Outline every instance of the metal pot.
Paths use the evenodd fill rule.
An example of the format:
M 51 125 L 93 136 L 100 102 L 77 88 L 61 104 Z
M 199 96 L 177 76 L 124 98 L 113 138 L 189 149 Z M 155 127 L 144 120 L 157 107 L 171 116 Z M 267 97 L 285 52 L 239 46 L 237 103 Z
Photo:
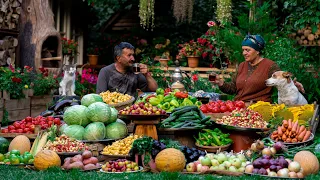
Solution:
M 182 72 L 183 73 L 187 76 L 185 77 L 188 77 L 190 80 L 190 78 L 186 72 L 185 71 L 181 71 L 179 67 L 176 67 L 171 77 L 172 81 L 172 82 L 176 82 L 178 81 L 182 82 L 183 78 Z

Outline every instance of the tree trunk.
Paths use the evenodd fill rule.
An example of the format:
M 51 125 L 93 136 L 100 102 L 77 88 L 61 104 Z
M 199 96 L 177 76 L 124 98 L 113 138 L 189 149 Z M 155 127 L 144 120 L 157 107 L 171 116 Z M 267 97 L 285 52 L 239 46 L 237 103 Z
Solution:
M 21 8 L 20 25 L 20 33 L 19 38 L 21 54 L 21 65 L 23 66 L 27 65 L 33 67 L 35 67 L 36 71 L 40 67 L 42 67 L 41 52 L 44 47 L 42 47 L 45 42 L 50 36 L 50 41 L 57 41 L 52 43 L 50 42 L 45 44 L 55 44 L 54 50 L 57 56 L 62 56 L 62 49 L 61 38 L 60 33 L 55 29 L 54 24 L 54 15 L 50 7 L 48 0 L 23 0 Z

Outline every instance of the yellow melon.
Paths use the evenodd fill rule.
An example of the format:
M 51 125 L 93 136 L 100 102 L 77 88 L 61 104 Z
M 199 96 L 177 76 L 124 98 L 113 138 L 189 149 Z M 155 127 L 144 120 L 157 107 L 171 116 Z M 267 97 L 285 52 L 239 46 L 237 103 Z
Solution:
M 43 150 L 39 152 L 38 152 L 35 157 L 34 160 L 34 165 L 36 169 L 40 170 L 44 170 L 50 167 L 56 167 L 54 166 L 60 167 L 61 165 L 61 160 L 59 156 L 56 152 L 49 150 Z
M 24 135 L 19 135 L 15 137 L 11 142 L 9 146 L 9 151 L 14 150 L 19 150 L 21 154 L 22 154 L 27 151 L 30 151 L 31 145 L 29 138 Z
M 173 172 L 181 172 L 184 168 L 186 164 L 185 158 L 184 154 L 180 151 L 176 149 L 172 148 L 162 150 L 160 153 L 158 153 L 155 159 L 156 168 L 160 171 Z
M 303 174 L 306 176 L 310 174 L 317 174 L 319 170 L 319 162 L 316 156 L 312 153 L 308 151 L 301 151 L 297 153 L 296 154 L 294 157 L 294 161 L 298 162 L 303 170 Z

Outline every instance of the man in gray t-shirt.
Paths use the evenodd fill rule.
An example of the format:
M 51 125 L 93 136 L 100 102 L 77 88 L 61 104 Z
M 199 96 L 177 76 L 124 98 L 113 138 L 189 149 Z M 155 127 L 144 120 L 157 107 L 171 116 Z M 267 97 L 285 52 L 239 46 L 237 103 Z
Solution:
M 133 73 L 132 69 L 132 65 L 133 65 L 135 61 L 134 56 L 134 47 L 129 43 L 125 42 L 121 42 L 119 45 L 115 46 L 114 51 L 114 55 L 115 63 L 101 69 L 99 73 L 97 84 L 96 93 L 98 94 L 104 92 L 108 90 L 112 92 L 115 91 L 133 96 L 136 96 L 137 88 L 144 92 L 148 91 L 155 92 L 158 86 L 156 82 L 148 71 L 148 67 L 144 64 L 140 64 L 140 73 L 138 74 Z

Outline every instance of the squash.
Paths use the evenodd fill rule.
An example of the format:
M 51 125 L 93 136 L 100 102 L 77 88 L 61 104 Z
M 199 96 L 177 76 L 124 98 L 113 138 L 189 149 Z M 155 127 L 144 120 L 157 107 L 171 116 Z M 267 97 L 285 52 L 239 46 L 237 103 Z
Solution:
M 34 160 L 34 165 L 36 169 L 40 170 L 44 170 L 50 167 L 54 167 L 55 166 L 60 167 L 61 165 L 61 160 L 59 156 L 56 152 L 49 150 L 41 150 L 43 151 L 38 152 L 35 157 Z
M 157 170 L 161 171 L 172 172 L 181 172 L 184 168 L 186 164 L 186 162 L 184 154 L 180 151 L 176 149 L 172 148 L 162 150 L 160 153 L 158 153 L 155 159 L 155 162 Z
M 296 161 L 300 164 L 303 171 L 304 176 L 306 176 L 310 174 L 317 174 L 319 170 L 319 162 L 316 156 L 312 153 L 308 151 L 301 151 L 297 153 L 296 154 L 294 157 L 294 161 Z
M 15 137 L 11 142 L 9 146 L 9 151 L 14 150 L 19 150 L 22 155 L 23 153 L 28 151 L 29 152 L 30 152 L 31 144 L 29 138 L 24 135 L 19 135 Z

